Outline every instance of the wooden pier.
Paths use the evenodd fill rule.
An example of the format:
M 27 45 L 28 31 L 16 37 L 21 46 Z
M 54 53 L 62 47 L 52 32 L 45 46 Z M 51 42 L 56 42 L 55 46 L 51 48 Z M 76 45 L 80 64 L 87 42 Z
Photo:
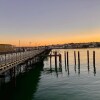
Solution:
M 11 78 L 16 76 L 16 70 L 19 70 L 19 74 L 21 71 L 21 67 L 24 66 L 27 72 L 28 68 L 28 66 L 32 66 L 31 65 L 36 63 L 43 62 L 44 58 L 48 55 L 51 50 L 49 49 L 42 49 L 40 50 L 33 50 L 21 52 L 18 52 L 6 54 L 1 54 L 0 57 L 0 77 L 5 77 L 5 72 L 9 72 L 9 74 L 11 77 Z

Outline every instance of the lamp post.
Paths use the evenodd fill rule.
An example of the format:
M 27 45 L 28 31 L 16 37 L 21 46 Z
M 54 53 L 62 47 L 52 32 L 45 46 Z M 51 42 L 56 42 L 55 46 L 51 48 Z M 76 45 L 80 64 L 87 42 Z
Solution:
M 31 42 L 29 42 L 29 51 L 31 48 Z

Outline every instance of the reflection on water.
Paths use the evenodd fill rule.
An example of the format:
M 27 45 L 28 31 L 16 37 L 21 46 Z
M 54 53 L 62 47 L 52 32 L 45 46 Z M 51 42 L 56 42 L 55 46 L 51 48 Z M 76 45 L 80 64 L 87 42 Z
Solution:
M 93 64 L 93 53 L 94 49 L 89 49 L 89 65 L 88 67 L 87 52 L 88 49 L 81 49 L 77 50 L 71 49 L 69 50 L 59 50 L 59 54 L 60 52 L 62 55 L 62 66 L 60 70 L 59 63 L 58 61 L 57 65 L 57 69 L 55 66 L 55 59 L 53 56 L 52 59 L 44 62 L 44 68 L 41 75 L 41 79 L 39 83 L 39 86 L 35 94 L 35 96 L 33 100 L 99 100 L 100 98 L 99 91 L 100 93 L 100 67 L 99 69 L 100 63 L 99 61 L 100 57 L 100 49 L 95 49 L 96 54 L 95 58 L 96 56 L 95 67 Z M 64 51 L 68 51 L 69 53 L 69 65 L 65 64 L 64 53 Z M 76 63 L 75 65 L 74 56 L 74 51 L 76 51 Z M 78 50 L 80 53 L 80 62 L 78 62 Z M 51 66 L 50 63 L 50 62 L 52 62 Z
M 0 99 L 3 100 L 32 100 L 33 97 L 34 99 L 34 94 L 36 91 L 38 87 L 38 83 L 40 79 L 41 71 L 43 67 L 42 63 L 40 67 L 40 65 L 35 66 L 38 67 L 34 70 L 36 71 L 32 70 L 26 73 L 19 75 L 16 79 L 16 80 L 13 79 L 12 81 L 3 85 L 0 90 Z
M 58 50 L 62 55 L 62 66 L 59 66 L 59 62 L 58 62 L 56 67 L 55 66 L 55 59 L 53 56 L 50 61 L 50 59 L 49 57 L 44 61 L 44 65 L 42 65 L 36 66 L 36 69 L 23 74 L 24 75 L 19 75 L 16 79 L 16 81 L 13 81 L 14 85 L 13 86 L 11 81 L 3 86 L 2 87 L 0 94 L 1 100 L 100 100 L 100 58 L 100 49 L 71 49 L 67 50 L 65 49 L 61 49 L 63 50 Z M 65 59 L 64 54 L 65 50 L 67 52 L 68 50 L 69 59 L 68 66 L 67 63 L 65 65 Z M 93 60 L 93 51 L 95 51 L 95 65 L 94 67 Z M 80 53 L 80 62 L 78 62 L 78 50 Z M 87 50 L 89 50 L 89 65 L 88 63 Z M 76 51 L 76 61 L 75 63 L 75 58 L 74 51 Z M 57 61 L 59 61 L 58 57 L 57 60 Z M 50 64 L 51 61 L 51 65 Z

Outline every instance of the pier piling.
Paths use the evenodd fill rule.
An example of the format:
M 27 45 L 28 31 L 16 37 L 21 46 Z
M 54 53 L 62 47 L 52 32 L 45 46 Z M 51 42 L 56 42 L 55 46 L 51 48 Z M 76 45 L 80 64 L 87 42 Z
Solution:
M 64 53 L 65 65 L 66 68 L 66 50 Z
M 55 67 L 57 67 L 57 52 L 55 50 Z
M 93 63 L 94 71 L 94 75 L 96 72 L 95 61 L 95 51 L 93 51 Z
M 67 66 L 69 66 L 69 55 L 67 51 Z
M 76 65 L 76 52 L 74 50 L 74 57 L 75 67 Z
M 60 69 L 62 66 L 62 61 L 61 54 L 59 54 L 59 65 Z
M 52 68 L 51 61 L 51 53 L 50 56 L 50 69 L 52 69 L 51 66 Z
M 78 50 L 78 74 L 80 74 L 80 52 Z
M 78 50 L 78 66 L 80 66 L 80 52 Z
M 88 70 L 89 72 L 89 51 L 87 49 L 87 58 Z

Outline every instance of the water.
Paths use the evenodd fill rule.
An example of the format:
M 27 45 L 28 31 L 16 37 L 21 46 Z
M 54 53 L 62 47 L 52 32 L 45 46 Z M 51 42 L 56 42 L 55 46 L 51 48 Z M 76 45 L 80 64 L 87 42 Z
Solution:
M 52 70 L 50 70 L 50 59 L 48 58 L 44 61 L 44 65 L 40 64 L 41 65 L 36 65 L 36 69 L 20 75 L 18 77 L 17 75 L 16 81 L 9 82 L 3 85 L 1 89 L 0 90 L 0 100 L 100 100 L 100 66 L 100 49 L 96 48 L 97 49 L 72 49 L 66 50 L 67 49 L 57 50 L 57 51 L 62 54 L 62 69 L 59 69 L 59 63 L 56 71 L 55 68 L 54 58 L 52 58 Z M 79 50 L 80 52 L 80 60 L 81 58 L 80 65 L 80 70 L 78 67 L 78 62 L 75 68 L 74 64 L 74 51 L 76 51 L 76 55 Z M 69 53 L 69 74 L 67 68 L 65 68 L 64 55 L 64 51 L 68 51 Z M 96 72 L 94 72 L 93 61 L 93 51 L 95 50 L 96 54 Z M 90 64 L 89 69 L 88 71 L 87 62 L 87 50 L 91 51 L 90 52 Z

